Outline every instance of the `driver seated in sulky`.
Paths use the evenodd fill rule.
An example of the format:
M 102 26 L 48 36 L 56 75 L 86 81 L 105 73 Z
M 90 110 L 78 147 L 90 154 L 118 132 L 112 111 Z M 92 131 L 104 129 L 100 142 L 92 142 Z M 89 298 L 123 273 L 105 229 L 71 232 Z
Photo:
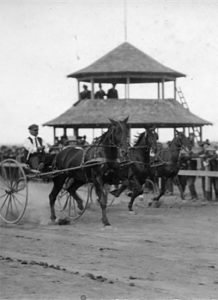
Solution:
M 29 165 L 31 169 L 36 169 L 34 170 L 42 171 L 50 158 L 48 153 L 49 149 L 48 145 L 42 138 L 38 136 L 39 130 L 39 126 L 35 124 L 33 124 L 28 127 L 29 132 L 29 136 L 25 140 L 23 145 L 25 150 L 24 149 L 25 162 Z

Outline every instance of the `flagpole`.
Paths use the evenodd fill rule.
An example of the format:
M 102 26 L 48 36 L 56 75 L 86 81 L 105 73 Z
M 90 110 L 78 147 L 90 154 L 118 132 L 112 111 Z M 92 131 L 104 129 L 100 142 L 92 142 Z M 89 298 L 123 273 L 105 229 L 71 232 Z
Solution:
M 127 0 L 124 0 L 124 39 L 126 43 L 127 40 Z

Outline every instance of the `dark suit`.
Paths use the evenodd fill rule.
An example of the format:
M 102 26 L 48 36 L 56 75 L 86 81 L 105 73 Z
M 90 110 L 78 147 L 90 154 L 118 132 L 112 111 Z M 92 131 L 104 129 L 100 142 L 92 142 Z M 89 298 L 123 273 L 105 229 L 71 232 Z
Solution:
M 85 90 L 81 92 L 80 95 L 80 99 L 82 100 L 86 99 L 90 99 L 91 97 L 91 92 L 89 90 Z
M 104 99 L 104 96 L 106 96 L 106 92 L 105 94 L 104 90 L 100 90 L 96 92 L 95 95 L 95 99 Z
M 118 91 L 114 88 L 112 88 L 108 90 L 107 97 L 110 99 L 117 99 L 118 97 Z

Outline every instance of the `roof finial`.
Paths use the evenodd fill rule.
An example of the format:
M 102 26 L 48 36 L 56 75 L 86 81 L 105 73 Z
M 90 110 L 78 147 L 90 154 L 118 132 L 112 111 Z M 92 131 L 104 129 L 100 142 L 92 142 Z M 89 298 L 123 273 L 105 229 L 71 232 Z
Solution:
M 124 0 L 124 39 L 126 43 L 127 41 L 127 0 Z

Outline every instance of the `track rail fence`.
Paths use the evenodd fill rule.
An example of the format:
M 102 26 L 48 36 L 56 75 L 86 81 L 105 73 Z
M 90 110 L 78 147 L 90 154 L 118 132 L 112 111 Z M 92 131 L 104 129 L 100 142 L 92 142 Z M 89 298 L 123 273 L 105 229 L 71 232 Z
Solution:
M 203 176 L 205 179 L 205 196 L 208 201 L 212 200 L 212 189 L 211 178 L 217 178 L 218 181 L 218 171 L 212 171 L 211 172 L 209 163 L 206 163 L 204 167 L 204 170 L 200 169 L 201 163 L 200 158 L 197 158 L 198 164 L 198 169 L 196 170 L 180 170 L 178 174 L 178 175 L 183 176 L 193 176 L 202 178 Z

